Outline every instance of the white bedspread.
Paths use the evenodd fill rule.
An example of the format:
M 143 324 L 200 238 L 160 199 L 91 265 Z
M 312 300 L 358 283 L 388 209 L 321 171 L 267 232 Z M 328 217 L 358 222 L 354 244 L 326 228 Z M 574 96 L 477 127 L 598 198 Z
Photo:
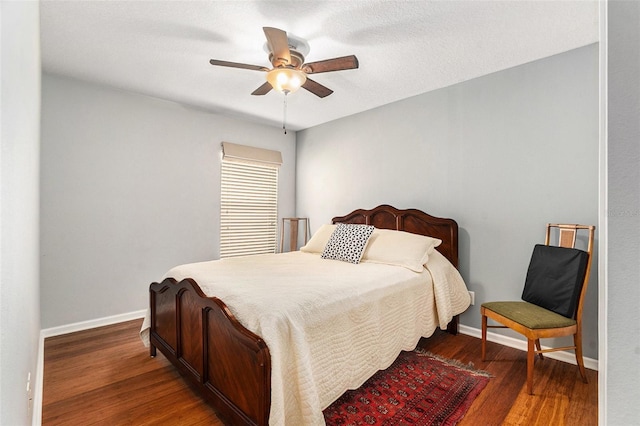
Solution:
M 439 325 L 444 329 L 453 317 L 469 307 L 469 296 L 465 285 L 456 269 L 440 253 L 433 253 L 423 273 L 417 273 L 401 267 L 369 263 L 354 264 L 322 259 L 316 254 L 294 252 L 290 253 L 233 258 L 178 266 L 165 275 L 179 280 L 189 277 L 196 280 L 206 295 L 220 297 L 243 326 L 263 337 L 271 352 L 272 372 L 270 425 L 324 425 L 323 410 L 347 390 L 357 388 L 378 370 L 388 368 L 402 350 L 413 350 L 421 336 L 429 337 Z M 149 326 L 146 318 L 143 331 Z

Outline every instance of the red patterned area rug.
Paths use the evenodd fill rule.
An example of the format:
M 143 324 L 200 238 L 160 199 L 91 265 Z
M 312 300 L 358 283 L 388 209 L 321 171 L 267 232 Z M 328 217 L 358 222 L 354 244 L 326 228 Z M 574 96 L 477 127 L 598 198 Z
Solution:
M 328 426 L 341 425 L 415 425 L 419 426 L 436 425 L 454 425 L 462 419 L 476 397 L 488 383 L 490 375 L 486 373 L 452 360 L 443 359 L 432 354 L 418 351 L 402 352 L 394 363 L 388 369 L 378 372 L 358 389 L 344 394 L 323 412 Z

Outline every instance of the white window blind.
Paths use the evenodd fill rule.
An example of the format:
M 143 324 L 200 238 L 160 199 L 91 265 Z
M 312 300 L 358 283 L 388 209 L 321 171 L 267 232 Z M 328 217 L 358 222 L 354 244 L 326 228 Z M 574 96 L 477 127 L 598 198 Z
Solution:
M 276 252 L 277 242 L 277 209 L 278 167 L 281 162 L 281 156 L 279 152 L 232 144 L 224 142 L 223 147 L 223 156 L 221 174 L 220 258 L 245 255 L 271 253 Z M 260 160 L 265 158 L 280 160 L 265 162 Z M 242 152 L 243 156 L 239 158 L 236 152 Z

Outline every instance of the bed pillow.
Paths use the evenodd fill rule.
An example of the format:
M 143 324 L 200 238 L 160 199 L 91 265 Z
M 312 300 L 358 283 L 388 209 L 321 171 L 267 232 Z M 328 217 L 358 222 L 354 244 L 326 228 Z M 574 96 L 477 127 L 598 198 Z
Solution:
M 299 249 L 304 252 L 311 253 L 322 254 L 332 234 L 336 230 L 336 225 L 330 224 L 323 224 L 314 234 L 307 244 Z
M 443 242 L 439 239 L 402 231 L 383 229 L 375 229 L 370 239 L 370 241 L 363 255 L 362 262 L 378 263 L 401 266 L 416 272 L 421 272 L 428 259 L 429 254 Z
M 325 247 L 321 256 L 324 259 L 330 259 L 343 261 L 356 264 L 359 263 L 366 248 L 371 235 L 374 230 L 374 226 L 354 224 L 345 224 L 339 223 L 336 227 Z

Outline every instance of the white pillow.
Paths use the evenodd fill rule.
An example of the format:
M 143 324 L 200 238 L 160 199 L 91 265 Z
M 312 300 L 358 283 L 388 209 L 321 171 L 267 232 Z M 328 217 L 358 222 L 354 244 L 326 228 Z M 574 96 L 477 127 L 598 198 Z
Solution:
M 337 260 L 357 264 L 359 263 L 366 248 L 371 235 L 375 228 L 369 225 L 355 224 L 347 224 L 339 223 L 331 236 L 322 253 L 321 258 L 326 259 Z
M 336 225 L 330 224 L 323 224 L 315 233 L 305 246 L 304 246 L 299 249 L 304 252 L 322 254 L 332 234 L 336 230 Z
M 384 229 L 375 229 L 369 240 L 367 247 L 362 257 L 361 262 L 378 263 L 401 266 L 416 272 L 422 271 L 430 253 L 443 242 L 439 239 L 407 232 Z

